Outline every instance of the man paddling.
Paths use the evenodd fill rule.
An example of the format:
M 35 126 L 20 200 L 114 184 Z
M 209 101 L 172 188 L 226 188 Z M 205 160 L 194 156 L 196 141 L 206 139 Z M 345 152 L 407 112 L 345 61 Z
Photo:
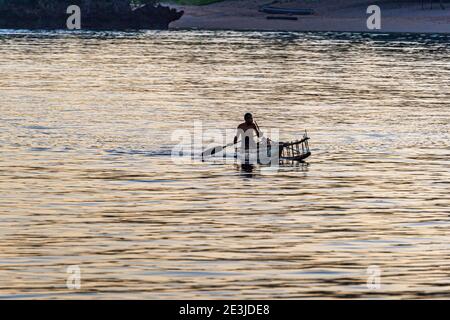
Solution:
M 242 136 L 242 145 L 244 148 L 246 150 L 257 147 L 257 143 L 254 140 L 254 136 L 253 131 L 255 131 L 258 138 L 260 137 L 260 132 L 257 124 L 253 121 L 253 117 L 251 113 L 245 113 L 244 118 L 245 122 L 240 124 L 237 128 L 237 133 L 233 140 L 235 145 Z
M 242 150 L 257 149 L 258 161 L 260 161 L 260 156 L 264 156 L 271 157 L 270 149 L 274 147 L 271 139 L 267 138 L 261 139 L 262 149 L 263 153 L 260 153 L 260 143 L 254 141 L 254 135 L 253 131 L 255 131 L 258 138 L 263 136 L 257 123 L 253 121 L 253 117 L 251 113 L 245 113 L 244 118 L 245 122 L 240 124 L 237 129 L 237 133 L 234 139 L 234 144 L 236 144 L 241 136 L 242 138 Z M 278 157 L 281 157 L 284 144 L 280 141 L 275 148 L 278 148 Z
M 254 137 L 253 130 L 259 138 L 261 134 L 258 126 L 253 120 L 252 114 L 246 113 L 244 117 L 245 122 L 240 124 L 237 129 L 237 133 L 234 138 L 234 142 L 223 146 L 217 146 L 206 150 L 202 152 L 202 160 L 206 156 L 211 156 L 217 153 L 222 152 L 225 148 L 229 147 L 238 143 L 238 139 L 241 138 L 242 144 L 242 148 L 246 150 L 257 148 L 259 144 L 254 141 Z

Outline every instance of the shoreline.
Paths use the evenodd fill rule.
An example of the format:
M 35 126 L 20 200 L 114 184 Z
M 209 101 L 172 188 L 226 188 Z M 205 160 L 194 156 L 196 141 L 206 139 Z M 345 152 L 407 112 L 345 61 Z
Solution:
M 421 8 L 421 1 L 405 1 L 399 2 L 383 0 L 376 3 L 381 8 L 381 30 L 368 30 L 367 25 L 367 20 L 370 15 L 366 13 L 367 7 L 375 1 L 359 0 L 338 0 L 330 4 L 324 0 L 320 1 L 296 0 L 284 1 L 273 5 L 277 7 L 288 8 L 311 8 L 315 11 L 314 15 L 304 16 L 295 16 L 299 20 L 268 20 L 267 18 L 270 14 L 259 12 L 258 8 L 263 4 L 267 4 L 267 0 L 248 0 L 244 1 L 227 0 L 201 6 L 167 4 L 174 8 L 185 11 L 183 17 L 169 25 L 170 30 L 199 30 L 274 31 L 327 32 L 389 33 L 450 34 L 450 0 L 444 1 L 445 8 L 443 11 L 439 6 L 439 2 L 434 2 L 433 10 L 430 10 L 426 2 L 425 10 Z
M 137 29 L 139 30 L 131 29 L 126 30 L 120 29 L 91 29 L 75 30 L 42 28 L 36 29 L 18 28 L 0 28 L 0 35 L 9 35 L 35 33 L 46 32 L 51 33 L 56 32 L 62 34 L 82 34 L 86 32 L 93 33 L 99 32 L 102 33 L 128 33 L 132 34 L 137 32 L 156 31 L 154 32 L 165 31 L 190 31 L 233 32 L 231 31 L 240 32 L 251 32 L 284 33 L 282 32 L 291 33 L 318 33 L 343 34 L 347 33 L 352 34 L 381 35 L 423 35 L 428 36 L 433 35 L 446 36 L 450 36 L 450 32 L 419 32 L 387 31 L 377 32 L 369 31 L 329 30 L 306 30 L 260 29 L 210 29 L 188 28 L 172 28 L 167 30 L 163 29 Z
M 445 36 L 446 35 L 450 35 L 450 31 L 446 32 L 422 31 L 387 31 L 383 30 L 379 31 L 363 30 L 359 31 L 351 30 L 310 30 L 306 29 L 302 30 L 284 29 L 237 29 L 215 28 L 205 28 L 188 27 L 184 28 L 169 28 L 169 31 L 223 31 L 227 32 L 231 31 L 242 32 L 281 32 L 304 33 L 344 33 L 367 34 L 398 34 L 398 35 L 402 34 L 421 35 L 419 34 L 427 35 L 431 35 L 436 34 Z

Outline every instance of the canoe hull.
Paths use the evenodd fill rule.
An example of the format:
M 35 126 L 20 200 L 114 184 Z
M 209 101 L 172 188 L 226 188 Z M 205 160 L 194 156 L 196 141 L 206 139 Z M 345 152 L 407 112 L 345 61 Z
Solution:
M 281 156 L 280 161 L 302 161 L 306 159 L 311 156 L 311 152 L 308 152 L 304 154 L 299 156 L 289 157 L 282 157 Z

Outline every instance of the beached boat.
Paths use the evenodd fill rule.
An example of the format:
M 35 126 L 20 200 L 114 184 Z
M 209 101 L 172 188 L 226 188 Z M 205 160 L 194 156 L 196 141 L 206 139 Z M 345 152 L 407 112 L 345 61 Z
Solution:
M 293 8 L 283 8 L 275 7 L 268 5 L 264 5 L 259 8 L 259 11 L 262 12 L 270 14 L 277 14 L 298 15 L 311 15 L 315 14 L 313 9 Z
M 293 16 L 267 16 L 266 19 L 271 20 L 290 20 L 294 21 L 298 20 L 298 18 Z

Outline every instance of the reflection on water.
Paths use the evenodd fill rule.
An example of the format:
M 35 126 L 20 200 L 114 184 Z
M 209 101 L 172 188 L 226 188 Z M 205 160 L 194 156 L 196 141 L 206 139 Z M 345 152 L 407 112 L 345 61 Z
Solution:
M 450 49 L 448 36 L 373 35 L 310 33 L 208 32 L 186 31 L 137 33 L 6 33 L 0 34 L 0 266 L 0 298 L 257 298 L 364 297 L 427 298 L 450 297 L 449 215 L 450 115 L 449 107 Z M 192 161 L 175 164 L 170 160 L 171 148 L 178 142 L 171 140 L 174 129 L 192 130 L 194 121 L 202 121 L 204 128 L 235 128 L 245 111 L 252 111 L 262 129 L 280 128 L 281 139 L 296 139 L 308 128 L 313 155 L 306 165 L 283 165 L 274 173 L 261 166 L 236 169 L 233 163 Z M 82 274 L 81 290 L 66 289 L 66 266 L 79 264 Z M 381 267 L 381 289 L 367 289 L 367 267 L 373 265 Z
M 255 169 L 255 165 L 251 164 L 245 164 L 245 163 L 240 165 L 241 172 L 243 177 L 251 178 L 255 176 L 254 175 L 253 173 Z

